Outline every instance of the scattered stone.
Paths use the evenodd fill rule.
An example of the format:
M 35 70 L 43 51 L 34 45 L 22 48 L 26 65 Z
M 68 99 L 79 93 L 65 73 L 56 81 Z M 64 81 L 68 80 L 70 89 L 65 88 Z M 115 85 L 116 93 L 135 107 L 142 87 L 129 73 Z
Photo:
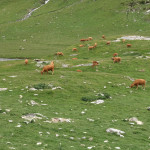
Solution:
M 143 125 L 143 122 L 138 120 L 136 117 L 133 117 L 129 119 L 129 121 L 134 122 L 135 122 L 139 125 Z
M 87 149 L 91 149 L 95 147 L 96 146 L 89 146 L 91 147 L 87 147 Z
M 112 128 L 108 128 L 106 131 L 106 132 L 111 133 L 115 133 L 121 137 L 125 137 L 121 134 L 123 134 L 126 132 L 116 129 Z
M 14 122 L 12 121 L 14 120 L 9 120 L 10 123 Z
M 79 54 L 72 54 L 69 56 L 77 56 Z
M 38 119 L 43 119 L 44 118 L 49 119 L 47 117 L 42 115 L 43 114 L 37 113 L 30 113 L 32 114 L 27 114 L 22 116 L 22 118 L 26 120 L 25 122 L 27 123 L 27 124 L 32 122 L 33 121 L 34 122 Z
M 88 121 L 93 122 L 94 122 L 94 119 L 87 118 Z
M 10 109 L 5 109 L 6 112 L 10 112 Z
M 38 89 L 32 88 L 30 88 L 29 91 L 36 91 Z
M 37 145 L 41 145 L 43 143 L 41 142 L 37 142 L 36 146 Z
M 104 103 L 104 100 L 97 100 L 90 103 L 96 104 L 99 104 Z
M 19 95 L 20 99 L 22 99 L 24 97 L 21 95 Z
M 146 109 L 150 111 L 150 107 L 149 107 Z
M 22 126 L 19 122 L 18 125 L 15 127 L 21 127 Z
M 115 149 L 120 149 L 120 147 L 115 147 Z
M 82 110 L 81 114 L 85 114 L 84 110 L 83 112 Z
M 135 79 L 128 76 L 124 76 L 124 78 L 128 78 L 129 80 L 134 81 Z
M 33 100 L 31 100 L 30 103 L 27 104 L 34 106 L 35 105 L 40 105 L 38 103 Z
M 81 64 L 73 66 L 74 67 L 87 66 L 91 66 L 92 64 L 93 63 L 90 63 L 86 64 Z
M 93 137 L 91 137 L 90 136 L 89 141 L 92 141 L 93 139 Z
M 51 121 L 51 123 L 57 123 L 62 122 L 60 123 L 65 122 L 70 123 L 71 121 L 71 119 L 59 118 L 52 118 Z
M 53 87 L 52 90 L 61 89 L 63 89 L 59 86 L 57 87 Z
M 68 68 L 69 66 L 69 64 L 62 64 L 63 69 L 64 68 Z
M 12 78 L 18 77 L 16 76 L 8 76 Z
M 0 88 L 0 91 L 5 91 L 9 88 Z
M 50 135 L 50 132 L 45 132 L 49 135 Z
M 70 137 L 71 140 L 74 140 L 74 137 Z
M 40 104 L 43 106 L 49 105 L 47 104 Z
M 108 143 L 108 140 L 105 140 L 104 143 Z

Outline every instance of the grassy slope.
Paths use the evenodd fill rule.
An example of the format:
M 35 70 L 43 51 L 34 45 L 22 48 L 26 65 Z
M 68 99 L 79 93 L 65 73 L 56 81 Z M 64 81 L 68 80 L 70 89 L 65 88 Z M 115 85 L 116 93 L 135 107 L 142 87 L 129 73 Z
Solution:
M 149 113 L 146 109 L 149 105 L 149 72 L 149 59 L 137 59 L 136 56 L 149 56 L 150 49 L 148 41 L 129 41 L 133 46 L 129 49 L 126 48 L 126 43 L 112 43 L 108 47 L 100 35 L 105 34 L 108 40 L 125 35 L 131 34 L 148 35 L 149 26 L 147 22 L 143 22 L 142 15 L 136 13 L 130 14 L 128 20 L 124 11 L 125 7 L 121 6 L 119 0 L 111 1 L 94 1 L 90 0 L 65 2 L 63 1 L 56 2 L 51 0 L 49 3 L 33 14 L 33 16 L 26 21 L 9 23 L 9 21 L 14 21 L 20 18 L 28 9 L 32 8 L 39 3 L 32 0 L 32 4 L 27 1 L 23 1 L 26 5 L 25 10 L 21 9 L 22 3 L 18 1 L 18 8 L 14 10 L 10 2 L 5 3 L 1 1 L 3 7 L 11 10 L 12 14 L 21 11 L 18 17 L 9 14 L 7 18 L 1 15 L 5 20 L 1 22 L 0 29 L 0 37 L 5 34 L 6 38 L 0 38 L 0 46 L 1 57 L 15 57 L 44 58 L 50 60 L 54 59 L 56 68 L 53 77 L 51 74 L 42 76 L 36 70 L 42 70 L 36 67 L 35 62 L 30 58 L 29 65 L 25 66 L 23 61 L 3 62 L 0 63 L 0 87 L 6 87 L 14 92 L 8 91 L 0 92 L 0 106 L 2 110 L 11 109 L 9 113 L 4 114 L 0 113 L 1 123 L 2 127 L 0 132 L 1 146 L 4 150 L 14 146 L 17 149 L 52 149 L 50 150 L 61 149 L 70 150 L 85 149 L 89 146 L 97 146 L 92 149 L 113 149 L 118 146 L 122 149 L 127 149 L 131 150 L 135 149 L 144 150 L 149 148 Z M 37 122 L 26 125 L 21 117 L 24 114 L 38 112 L 46 116 L 50 119 L 53 117 L 61 117 L 74 119 L 74 123 L 53 124 L 43 123 L 43 120 L 38 120 Z M 105 104 L 95 105 L 81 101 L 82 97 L 94 95 L 100 92 L 105 92 L 111 95 L 112 99 L 105 100 Z M 50 83 L 56 86 L 61 86 L 64 90 L 48 90 L 32 92 L 27 90 L 25 87 L 31 85 L 39 84 L 40 83 Z M 134 78 L 143 78 L 147 80 L 147 86 L 145 91 L 140 88 L 138 90 L 125 88 L 132 83 L 126 76 Z M 100 61 L 100 65 L 97 67 L 98 71 L 94 68 L 88 67 L 76 67 L 62 68 L 62 64 L 69 64 L 72 66 L 84 63 L 90 63 L 94 60 Z M 125 131 L 126 133 L 124 138 L 106 133 L 106 129 L 112 127 Z M 128 122 L 124 122 L 123 120 L 134 116 L 145 123 L 141 126 L 135 125 L 131 126 Z M 122 64 L 113 64 L 111 59 L 113 52 L 118 52 L 122 59 Z M 86 43 L 86 47 L 80 48 L 77 46 L 80 44 L 79 39 L 88 37 L 92 36 L 94 40 Z M 72 61 L 72 47 L 78 47 L 79 50 L 77 53 L 78 60 Z M 43 103 L 49 104 L 46 106 L 32 106 L 28 105 L 29 100 L 34 100 L 40 104 Z M 98 42 L 98 47 L 92 51 L 87 51 L 87 44 L 92 44 Z M 57 51 L 64 51 L 64 57 L 55 57 L 53 54 Z M 19 102 L 19 95 L 23 95 L 22 103 Z M 89 122 L 86 118 L 91 118 L 95 120 L 94 122 Z M 16 128 L 17 123 L 21 123 L 22 128 Z M 41 146 L 35 146 L 38 141 L 42 142 Z M 80 69 L 84 72 L 80 73 L 76 72 L 76 69 Z M 13 75 L 17 75 L 17 78 L 9 78 Z M 43 136 L 39 136 L 39 132 L 43 132 Z M 88 141 L 90 137 L 94 137 L 92 141 Z M 82 110 L 86 112 L 84 115 L 81 114 Z M 24 50 L 20 50 L 20 46 L 24 47 Z M 9 123 L 8 120 L 13 120 L 13 123 Z M 74 136 L 74 141 L 69 138 Z M 85 143 L 85 148 L 80 145 Z M 140 72 L 143 68 L 146 72 Z M 33 96 L 36 92 L 39 96 Z M 103 143 L 107 139 L 109 143 Z M 12 144 L 5 144 L 10 141 Z M 134 18 L 138 22 L 133 22 Z M 56 137 L 56 133 L 61 136 Z M 86 136 L 86 140 L 81 138 Z M 23 42 L 24 38 L 28 41 Z M 48 130 L 51 134 L 47 135 Z M 112 120 L 118 120 L 113 123 Z M 63 145 L 60 147 L 60 142 Z M 130 53 L 132 51 L 135 53 Z

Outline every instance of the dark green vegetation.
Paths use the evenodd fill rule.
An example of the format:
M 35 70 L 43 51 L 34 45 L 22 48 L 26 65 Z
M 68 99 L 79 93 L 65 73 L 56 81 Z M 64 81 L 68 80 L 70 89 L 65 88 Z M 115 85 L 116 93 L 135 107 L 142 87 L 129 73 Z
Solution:
M 15 148 L 19 150 L 27 150 L 31 149 L 36 150 L 46 149 L 51 150 L 83 150 L 95 145 L 92 149 L 99 150 L 115 149 L 115 147 L 119 147 L 123 150 L 142 150 L 149 149 L 150 113 L 146 108 L 149 107 L 150 73 L 150 58 L 150 41 L 139 41 L 113 42 L 109 45 L 106 45 L 106 41 L 111 41 L 126 35 L 134 35 L 149 36 L 150 27 L 149 26 L 149 15 L 145 15 L 146 10 L 149 10 L 150 4 L 145 0 L 146 4 L 139 0 L 56 0 L 52 0 L 33 13 L 31 17 L 23 21 L 19 21 L 31 10 L 40 6 L 43 1 L 35 0 L 1 0 L 0 3 L 0 57 L 11 58 L 23 58 L 23 60 L 3 62 L 0 62 L 0 88 L 9 88 L 5 91 L 0 91 L 0 120 L 1 124 L 0 135 L 0 149 L 6 150 Z M 55 66 L 55 71 L 53 75 L 45 73 L 41 76 L 40 72 L 42 69 L 36 66 L 36 58 L 49 61 L 54 60 Z M 140 86 L 138 90 L 128 88 L 132 82 L 129 78 L 144 78 L 147 82 L 145 91 Z M 38 119 L 34 122 L 26 124 L 21 116 L 26 114 L 39 113 L 47 117 L 47 118 Z M 104 104 L 94 105 L 87 101 L 101 95 L 106 93 L 112 97 L 104 100 Z M 50 120 L 55 117 L 58 118 L 71 118 L 71 123 L 49 123 L 43 121 Z M 114 128 L 119 129 L 125 132 L 124 138 L 105 132 L 109 128 Z M 145 124 L 142 125 L 130 125 L 126 118 L 136 117 Z M 122 59 L 120 64 L 112 62 L 111 57 L 116 51 Z M 75 66 L 81 64 L 90 64 L 93 60 L 98 61 L 100 65 L 96 67 L 86 66 Z M 85 47 L 78 47 L 81 43 L 79 39 L 93 37 L 93 41 L 88 41 L 84 43 Z M 93 50 L 88 51 L 88 45 L 92 45 L 97 41 L 97 47 Z M 58 56 L 54 55 L 57 51 L 62 51 L 65 56 Z M 29 65 L 24 65 L 24 58 L 29 58 Z M 74 47 L 78 48 L 78 52 L 71 52 Z M 32 105 L 30 100 L 34 100 L 38 105 Z M 127 43 L 133 44 L 131 48 L 126 47 Z M 35 91 L 28 90 L 32 87 L 39 89 Z M 106 35 L 106 40 L 101 39 L 102 34 Z M 77 68 L 83 72 L 76 72 Z M 73 57 L 77 57 L 77 60 L 72 60 Z M 68 67 L 63 67 L 64 64 L 68 64 Z M 73 54 L 79 54 L 76 56 L 69 56 Z M 21 127 L 15 127 L 20 123 Z M 42 144 L 37 145 L 38 141 Z M 107 143 L 103 142 L 108 139 Z M 14 78 L 9 76 L 16 76 Z M 134 2 L 134 5 L 130 5 Z

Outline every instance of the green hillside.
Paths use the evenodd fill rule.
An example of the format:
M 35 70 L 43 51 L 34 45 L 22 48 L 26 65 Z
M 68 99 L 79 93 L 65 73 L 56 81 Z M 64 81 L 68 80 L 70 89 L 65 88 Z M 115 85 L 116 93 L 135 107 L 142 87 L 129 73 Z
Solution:
M 146 13 L 150 8 L 150 4 L 149 0 L 51 0 L 46 4 L 41 0 L 0 0 L 0 58 L 19 58 L 22 60 L 8 61 L 0 61 L 0 118 L 1 122 L 0 137 L 0 150 L 7 150 L 11 149 L 22 150 L 83 150 L 89 149 L 98 150 L 120 149 L 125 150 L 146 150 L 150 149 L 149 141 L 150 139 L 150 123 L 148 106 L 150 107 L 149 99 L 150 81 L 150 45 L 150 40 L 130 40 L 115 42 L 113 41 L 124 36 L 140 36 L 149 37 L 150 33 L 150 25 L 149 27 L 150 14 Z M 129 88 L 135 79 L 146 79 L 146 86 L 145 90 L 139 85 L 138 89 L 135 87 Z M 54 62 L 54 76 L 50 71 L 41 75 L 42 68 L 53 60 Z M 112 134 L 105 131 L 109 128 L 114 128 L 125 132 L 120 135 L 115 133 Z M 113 63 L 112 57 L 114 53 L 118 53 L 118 57 L 121 57 L 121 63 Z M 104 100 L 104 103 L 98 104 L 92 104 L 96 100 Z M 91 36 L 93 40 L 82 42 L 79 39 L 86 39 Z M 97 61 L 100 65 L 92 67 L 92 61 Z M 91 50 L 87 50 L 89 46 L 93 46 L 97 42 L 97 46 Z M 55 52 L 63 52 L 64 56 L 57 56 Z M 28 60 L 28 64 L 23 63 L 26 57 Z M 135 116 L 139 121 L 131 121 Z M 29 17 L 25 19 L 32 10 L 33 12 Z M 127 49 L 127 44 L 133 45 Z M 109 46 L 105 43 L 110 40 Z M 77 51 L 72 51 L 73 48 L 77 48 Z M 101 37 L 105 35 L 105 40 Z M 81 73 L 76 71 L 81 69 Z M 80 47 L 81 43 L 85 46 Z M 28 119 L 23 118 L 28 117 Z

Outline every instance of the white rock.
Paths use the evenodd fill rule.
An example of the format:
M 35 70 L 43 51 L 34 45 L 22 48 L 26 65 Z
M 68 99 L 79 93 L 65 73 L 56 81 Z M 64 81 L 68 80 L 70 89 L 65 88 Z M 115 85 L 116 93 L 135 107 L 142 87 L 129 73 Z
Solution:
M 16 76 L 8 76 L 12 78 L 18 77 Z
M 50 135 L 50 132 L 45 132 L 49 135 Z
M 21 124 L 19 124 L 15 127 L 21 127 Z
M 87 120 L 91 121 L 89 122 L 94 122 L 94 119 L 87 118 Z
M 43 143 L 41 142 L 37 142 L 36 146 L 37 145 L 41 145 Z
M 21 95 L 19 95 L 20 99 L 22 99 L 24 97 Z
M 120 147 L 115 147 L 115 149 L 120 149 Z
M 5 91 L 9 88 L 0 88 L 0 91 Z
M 106 132 L 111 133 L 115 133 L 121 137 L 125 137 L 121 134 L 123 134 L 126 132 L 116 129 L 112 128 L 108 128 L 106 131 Z
M 133 117 L 129 119 L 129 121 L 134 122 L 135 122 L 139 125 L 143 125 L 143 122 L 138 120 L 136 117 Z
M 71 140 L 74 140 L 74 137 L 70 137 Z
M 31 91 L 36 91 L 38 89 L 32 88 L 28 89 Z
M 5 109 L 6 112 L 10 112 L 10 109 Z
M 40 105 L 38 103 L 33 100 L 31 100 L 29 104 L 30 105 L 31 103 L 32 106 L 36 105 Z
M 81 114 L 85 114 L 84 110 L 83 112 L 82 110 Z
M 104 103 L 104 100 L 97 100 L 90 103 L 96 104 L 99 104 Z
M 14 120 L 9 120 L 10 123 L 14 122 L 12 121 Z
M 109 140 L 105 140 L 104 143 L 107 143 L 108 141 Z

